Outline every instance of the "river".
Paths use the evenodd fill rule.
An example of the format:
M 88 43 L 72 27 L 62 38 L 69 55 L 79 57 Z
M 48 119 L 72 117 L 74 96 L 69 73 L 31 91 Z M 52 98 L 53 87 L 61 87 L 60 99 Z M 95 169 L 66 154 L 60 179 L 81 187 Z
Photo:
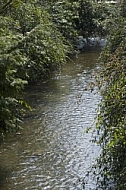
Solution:
M 90 178 L 86 180 L 86 174 L 100 152 L 100 148 L 91 141 L 93 132 L 93 129 L 86 133 L 85 132 L 86 128 L 91 126 L 95 127 L 94 122 L 97 112 L 97 108 L 101 98 L 98 92 L 97 87 L 93 85 L 97 71 L 100 67 L 100 66 L 97 60 L 100 53 L 100 49 L 92 49 L 78 55 L 78 59 L 76 56 L 64 66 L 60 72 L 57 72 L 47 80 L 28 87 L 26 95 L 27 100 L 34 110 L 27 114 L 22 125 L 24 129 L 18 134 L 9 136 L 4 143 L 0 145 L 0 190 L 76 190 L 80 190 L 84 189 L 84 182 L 86 190 L 91 190 L 95 189 L 95 182 Z

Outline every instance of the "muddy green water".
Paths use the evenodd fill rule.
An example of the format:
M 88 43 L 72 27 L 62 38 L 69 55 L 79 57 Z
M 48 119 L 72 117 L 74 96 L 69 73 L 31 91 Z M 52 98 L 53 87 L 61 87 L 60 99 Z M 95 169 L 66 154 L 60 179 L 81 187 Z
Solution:
M 94 121 L 98 104 L 100 100 L 100 96 L 96 87 L 94 87 L 93 92 L 89 84 L 92 86 L 95 77 L 100 66 L 97 62 L 99 56 L 100 50 L 91 50 L 78 55 L 78 58 L 74 57 L 73 61 L 69 61 L 62 70 L 61 72 L 56 73 L 49 79 L 45 81 L 29 87 L 26 96 L 29 103 L 35 110 L 33 112 L 29 112 L 24 120 L 23 128 L 24 128 L 20 135 L 9 136 L 5 142 L 0 145 L 0 190 L 83 190 L 83 179 L 87 182 L 85 186 L 85 190 L 95 189 L 95 182 L 91 179 L 87 180 L 85 175 L 89 168 L 94 162 L 100 151 L 100 148 L 91 142 L 92 134 L 92 130 L 85 134 L 84 132 L 87 127 L 94 126 Z

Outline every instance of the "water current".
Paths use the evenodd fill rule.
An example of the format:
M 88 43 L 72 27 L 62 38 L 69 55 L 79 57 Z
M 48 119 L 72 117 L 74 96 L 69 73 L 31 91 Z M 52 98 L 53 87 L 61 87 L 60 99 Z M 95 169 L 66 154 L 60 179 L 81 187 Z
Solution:
M 87 133 L 84 131 L 91 126 L 95 126 L 94 121 L 96 116 L 98 104 L 101 99 L 97 88 L 94 84 L 95 77 L 100 66 L 97 60 L 101 51 L 97 49 L 78 54 L 78 59 L 76 56 L 63 67 L 60 72 L 57 72 L 47 80 L 28 87 L 26 94 L 26 98 L 27 100 L 34 110 L 27 114 L 22 125 L 23 129 L 20 134 L 14 135 L 10 135 L 3 144 L 0 145 L 0 190 L 80 190 L 84 189 L 84 181 L 86 190 L 90 190 L 95 189 L 95 183 L 92 179 L 86 180 L 86 173 L 94 162 L 100 151 L 100 148 L 95 144 L 91 142 L 92 136 L 92 129 Z

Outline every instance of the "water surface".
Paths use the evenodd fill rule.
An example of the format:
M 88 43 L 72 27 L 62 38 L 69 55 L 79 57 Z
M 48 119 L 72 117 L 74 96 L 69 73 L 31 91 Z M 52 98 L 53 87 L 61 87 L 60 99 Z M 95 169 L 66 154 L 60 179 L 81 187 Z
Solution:
M 72 61 L 69 61 L 61 71 L 56 73 L 49 79 L 43 82 L 39 82 L 35 85 L 29 86 L 26 96 L 28 103 L 36 110 L 28 113 L 24 120 L 23 128 L 25 129 L 18 135 L 10 136 L 0 147 L 0 189 L 3 190 L 68 190 L 80 190 L 84 189 L 83 181 L 86 183 L 85 188 L 86 190 L 95 189 L 95 182 L 91 179 L 87 180 L 86 173 L 94 162 L 101 149 L 91 142 L 92 134 L 92 130 L 85 134 L 86 127 L 94 126 L 94 119 L 96 115 L 96 112 L 100 98 L 97 88 L 94 84 L 95 77 L 100 66 L 97 61 L 100 51 L 91 50 L 78 55 L 78 58 L 74 57 Z

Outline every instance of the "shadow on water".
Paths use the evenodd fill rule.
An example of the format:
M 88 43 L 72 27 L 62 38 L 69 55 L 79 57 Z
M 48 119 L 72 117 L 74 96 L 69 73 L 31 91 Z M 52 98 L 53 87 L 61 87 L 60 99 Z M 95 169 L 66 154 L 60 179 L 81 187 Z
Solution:
M 3 168 L 1 165 L 0 170 L 0 189 L 4 190 L 3 189 L 3 186 L 7 183 L 7 179 L 12 173 L 13 172 L 9 169 L 7 167 L 6 169 L 4 165 Z

